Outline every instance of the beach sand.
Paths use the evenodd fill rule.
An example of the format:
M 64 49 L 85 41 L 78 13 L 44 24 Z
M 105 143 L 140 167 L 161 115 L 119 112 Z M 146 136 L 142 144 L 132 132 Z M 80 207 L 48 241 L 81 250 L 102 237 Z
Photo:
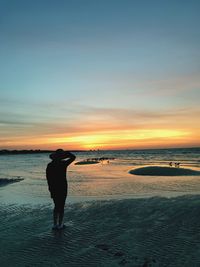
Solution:
M 84 267 L 89 266 L 94 267 L 103 266 L 107 267 L 122 266 L 132 267 L 163 266 L 200 266 L 200 196 L 184 196 L 173 198 L 161 198 L 157 197 L 151 198 L 126 200 L 85 202 L 66 205 L 65 220 L 67 227 L 62 231 L 51 231 L 51 206 L 47 205 L 34 206 L 24 205 L 0 205 L 0 214 L 1 218 L 0 231 L 1 235 L 0 244 L 0 257 L 1 267 L 63 266 L 76 267 Z

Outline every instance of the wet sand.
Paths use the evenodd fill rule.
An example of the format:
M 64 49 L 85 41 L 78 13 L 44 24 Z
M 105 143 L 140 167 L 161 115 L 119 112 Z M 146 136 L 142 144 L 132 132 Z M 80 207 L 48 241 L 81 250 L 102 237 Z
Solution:
M 157 197 L 153 198 L 111 201 L 97 201 L 66 205 L 65 221 L 68 226 L 62 231 L 51 231 L 51 206 L 47 205 L 34 206 L 28 205 L 0 205 L 0 215 L 2 219 L 0 226 L 0 251 L 1 267 L 53 266 L 85 267 L 86 266 L 96 267 L 101 266 L 109 267 L 116 266 L 125 266 L 129 267 L 138 266 L 177 266 L 200 266 L 200 256 L 199 252 L 200 248 L 200 196 L 185 196 L 174 198 L 161 198 Z

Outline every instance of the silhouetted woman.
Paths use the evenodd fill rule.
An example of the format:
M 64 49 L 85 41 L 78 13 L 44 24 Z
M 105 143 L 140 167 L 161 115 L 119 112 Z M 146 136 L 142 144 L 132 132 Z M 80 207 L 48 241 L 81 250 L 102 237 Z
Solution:
M 67 195 L 68 187 L 66 174 L 67 172 L 67 167 L 74 161 L 76 157 L 70 152 L 65 151 L 61 149 L 58 149 L 48 157 L 53 160 L 47 165 L 46 172 L 46 176 L 50 193 L 55 205 L 53 212 L 53 220 L 54 224 L 52 228 L 52 229 L 56 230 L 57 229 L 62 229 L 64 226 L 63 222 L 64 212 L 64 207 Z

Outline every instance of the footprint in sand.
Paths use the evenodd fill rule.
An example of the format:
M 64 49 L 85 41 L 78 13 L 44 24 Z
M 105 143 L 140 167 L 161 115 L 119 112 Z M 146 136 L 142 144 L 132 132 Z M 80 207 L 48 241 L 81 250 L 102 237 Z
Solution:
M 108 251 L 109 250 L 109 246 L 106 244 L 97 244 L 95 247 L 105 251 Z

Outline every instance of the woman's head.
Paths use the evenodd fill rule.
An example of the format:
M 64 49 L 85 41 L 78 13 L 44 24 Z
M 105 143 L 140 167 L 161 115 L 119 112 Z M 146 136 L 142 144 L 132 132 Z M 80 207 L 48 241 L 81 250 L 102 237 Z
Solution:
M 63 150 L 64 149 L 57 149 L 57 150 L 49 155 L 50 159 L 55 160 L 60 160 L 64 159 L 68 157 L 68 152 Z

